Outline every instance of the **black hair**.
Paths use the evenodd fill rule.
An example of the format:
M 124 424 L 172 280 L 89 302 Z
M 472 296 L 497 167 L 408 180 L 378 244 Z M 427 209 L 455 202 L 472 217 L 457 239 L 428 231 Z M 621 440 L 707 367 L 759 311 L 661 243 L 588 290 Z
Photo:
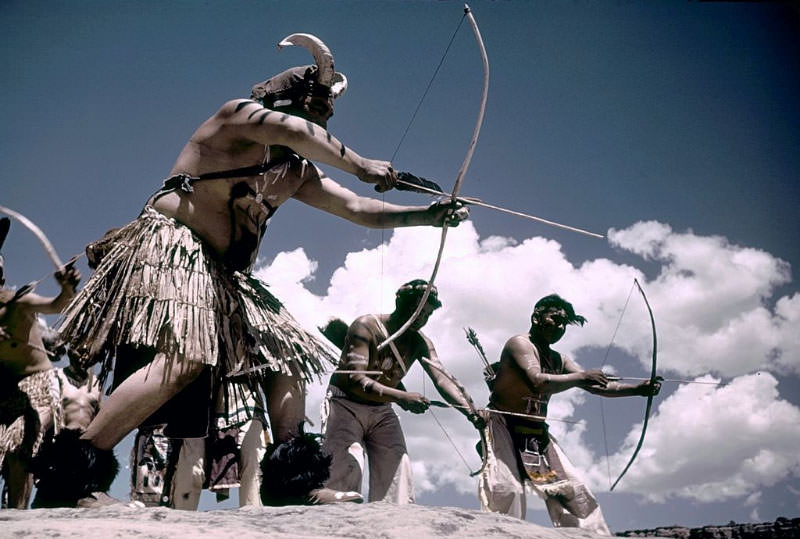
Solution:
M 415 310 L 418 304 L 428 286 L 428 281 L 421 279 L 415 279 L 402 285 L 396 292 L 396 308 L 401 311 L 406 310 Z M 438 291 L 436 287 L 432 285 L 430 293 L 427 299 L 427 303 L 438 309 L 442 304 L 438 297 Z
M 538 300 L 534 307 L 532 317 L 536 316 L 541 312 L 545 311 L 551 308 L 562 309 L 566 312 L 566 323 L 583 326 L 587 321 L 586 317 L 576 314 L 572 304 L 556 294 L 550 294 Z

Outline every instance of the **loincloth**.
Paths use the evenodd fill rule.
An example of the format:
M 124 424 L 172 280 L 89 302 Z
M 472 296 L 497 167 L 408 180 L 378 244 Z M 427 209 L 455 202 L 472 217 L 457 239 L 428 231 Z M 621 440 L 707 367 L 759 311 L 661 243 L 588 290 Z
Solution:
M 184 439 L 167 437 L 163 424 L 139 428 L 130 454 L 131 484 L 131 499 L 141 502 L 148 506 L 168 505 L 172 503 L 174 474 L 198 473 L 197 466 L 202 469 L 202 487 L 214 492 L 227 493 L 227 489 L 240 487 L 241 457 L 241 444 L 247 430 L 236 426 L 211 431 L 208 437 L 203 439 Z M 182 446 L 187 443 L 201 444 L 201 453 L 197 453 L 197 445 L 188 453 L 199 459 L 195 462 L 179 462 L 185 458 L 191 458 L 182 452 Z M 198 482 L 197 489 L 202 488 Z
M 14 454 L 25 461 L 28 461 L 37 454 L 47 432 L 57 433 L 61 426 L 60 388 L 54 368 L 31 374 L 19 380 L 14 385 L 13 381 L 4 380 L 0 389 L 2 396 L 0 400 L 0 469 L 7 454 Z M 42 424 L 41 416 L 49 413 L 52 424 Z
M 514 445 L 520 476 L 530 481 L 535 491 L 544 498 L 555 500 L 570 513 L 580 518 L 585 518 L 597 508 L 596 500 L 583 483 L 569 473 L 562 459 L 566 458 L 556 442 L 550 435 L 547 423 L 511 417 L 506 419 L 508 430 Z
M 217 367 L 221 376 L 234 372 L 257 372 L 262 368 L 310 380 L 324 371 L 324 360 L 334 364 L 336 359 L 322 342 L 302 328 L 260 281 L 246 274 L 230 271 L 189 228 L 146 206 L 136 220 L 103 239 L 103 256 L 92 276 L 64 313 L 60 326 L 61 338 L 85 357 L 89 365 L 102 361 L 102 378 L 109 374 L 116 347 L 123 345 L 148 348 L 164 354 L 169 362 L 194 361 Z

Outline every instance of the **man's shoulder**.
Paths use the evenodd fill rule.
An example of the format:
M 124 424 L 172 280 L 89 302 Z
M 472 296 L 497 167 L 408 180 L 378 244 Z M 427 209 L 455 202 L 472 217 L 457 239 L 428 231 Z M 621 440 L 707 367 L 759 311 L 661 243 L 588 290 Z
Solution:
M 381 334 L 381 328 L 383 324 L 380 319 L 380 315 L 366 314 L 357 317 L 350 325 L 348 328 L 348 334 L 367 334 L 371 337 Z
M 509 338 L 506 342 L 505 346 L 508 350 L 508 348 L 522 348 L 526 349 L 535 348 L 528 335 L 526 334 L 518 334 Z
M 256 101 L 251 99 L 241 98 L 237 98 L 228 101 L 222 104 L 214 116 L 218 118 L 228 118 L 246 109 L 250 109 L 251 112 L 258 109 L 264 109 L 263 105 Z
M 384 324 L 383 320 L 381 315 L 377 314 L 366 314 L 356 317 L 351 326 L 357 325 L 366 326 L 372 328 L 378 328 Z

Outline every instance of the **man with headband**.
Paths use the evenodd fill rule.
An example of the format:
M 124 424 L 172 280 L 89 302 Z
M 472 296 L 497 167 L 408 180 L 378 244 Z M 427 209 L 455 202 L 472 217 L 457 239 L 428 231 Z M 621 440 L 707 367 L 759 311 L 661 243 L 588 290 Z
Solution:
M 596 499 L 550 432 L 546 422 L 548 403 L 552 395 L 576 387 L 604 397 L 645 396 L 658 394 L 660 383 L 651 385 L 649 380 L 635 385 L 611 381 L 600 369 L 583 370 L 574 360 L 550 348 L 564 336 L 567 325 L 582 325 L 587 321 L 583 316 L 576 314 L 572 304 L 554 293 L 542 298 L 534 305 L 529 333 L 512 336 L 502 349 L 500 361 L 492 365 L 494 377 L 489 379 L 490 395 L 487 436 L 488 447 L 487 464 L 480 475 L 479 496 L 483 510 L 507 514 L 524 519 L 526 511 L 525 485 L 529 485 L 544 500 L 554 527 L 581 527 L 600 535 L 611 535 Z
M 31 459 L 36 455 L 48 436 L 60 427 L 60 392 L 58 380 L 42 338 L 43 326 L 38 320 L 39 314 L 55 314 L 65 307 L 75 294 L 75 288 L 80 280 L 80 273 L 71 265 L 53 274 L 62 289 L 57 297 L 44 297 L 34 293 L 27 286 L 14 290 L 3 287 L 5 283 L 3 258 L 0 254 L 0 467 L 7 486 L 9 508 L 26 509 L 32 493 L 33 477 L 30 473 Z M 2 218 L 0 222 L 0 249 L 4 243 L 9 227 L 9 218 Z
M 390 314 L 370 314 L 359 317 L 348 328 L 342 344 L 342 353 L 338 369 L 331 377 L 325 406 L 323 451 L 333 456 L 327 488 L 335 490 L 360 492 L 365 458 L 369 461 L 369 501 L 385 501 L 402 504 L 414 502 L 411 467 L 401 426 L 390 404 L 395 403 L 403 409 L 418 414 L 426 411 L 432 402 L 420 393 L 407 391 L 401 380 L 418 359 L 440 394 L 480 429 L 485 425 L 465 389 L 444 369 L 429 338 L 420 331 L 436 308 L 441 307 L 436 288 L 432 288 L 425 305 L 408 330 L 380 352 L 377 347 L 406 322 L 413 315 L 427 288 L 427 281 L 417 279 L 404 284 L 397 292 L 395 310 Z
M 325 130 L 335 100 L 346 90 L 346 78 L 334 70 L 332 54 L 318 38 L 307 34 L 292 34 L 279 45 L 300 45 L 312 51 L 317 64 L 290 69 L 254 87 L 251 98 L 228 101 L 197 129 L 182 150 L 162 188 L 149 199 L 137 220 L 112 232 L 88 250 L 97 265 L 94 275 L 65 313 L 61 329 L 64 340 L 89 362 L 103 361 L 102 375 L 108 375 L 115 357 L 114 391 L 80 440 L 71 439 L 61 451 L 75 453 L 86 483 L 69 494 L 80 500 L 96 489 L 97 468 L 112 466 L 112 449 L 124 436 L 154 414 L 152 421 L 180 427 L 165 435 L 177 437 L 205 436 L 216 391 L 225 391 L 224 399 L 238 397 L 229 382 L 233 376 L 249 375 L 264 388 L 274 439 L 280 443 L 295 434 L 304 417 L 304 384 L 322 372 L 330 355 L 325 347 L 296 323 L 276 297 L 250 275 L 269 218 L 290 197 L 366 227 L 440 226 L 445 219 L 456 222 L 467 217 L 465 209 L 442 204 L 428 207 L 397 206 L 357 195 L 326 176 L 312 161 L 334 166 L 384 190 L 391 188 L 397 177 L 388 162 L 363 158 Z M 39 488 L 63 483 L 63 467 L 49 466 L 39 478 Z M 170 400 L 183 391 L 196 396 L 188 401 Z

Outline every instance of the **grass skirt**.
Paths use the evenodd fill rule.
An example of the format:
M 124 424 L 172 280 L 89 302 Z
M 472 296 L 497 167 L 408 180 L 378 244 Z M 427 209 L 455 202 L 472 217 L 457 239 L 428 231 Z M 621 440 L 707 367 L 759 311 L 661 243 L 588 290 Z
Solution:
M 324 371 L 326 361 L 333 364 L 337 359 L 323 342 L 304 330 L 260 281 L 248 275 L 229 271 L 189 228 L 147 206 L 136 220 L 103 239 L 105 254 L 91 278 L 65 311 L 59 328 L 64 341 L 86 358 L 87 366 L 102 362 L 103 379 L 110 372 L 116 347 L 123 344 L 154 349 L 164 354 L 170 362 L 194 361 L 217 367 L 222 376 L 236 372 L 260 373 L 267 369 L 310 380 Z
M 61 426 L 60 387 L 53 368 L 28 375 L 14 384 L 13 380 L 2 380 L 0 384 L 0 440 L 0 469 L 7 454 L 12 453 L 24 461 L 28 461 L 37 454 L 47 433 L 56 434 Z M 43 424 L 41 419 L 49 414 L 50 424 Z

